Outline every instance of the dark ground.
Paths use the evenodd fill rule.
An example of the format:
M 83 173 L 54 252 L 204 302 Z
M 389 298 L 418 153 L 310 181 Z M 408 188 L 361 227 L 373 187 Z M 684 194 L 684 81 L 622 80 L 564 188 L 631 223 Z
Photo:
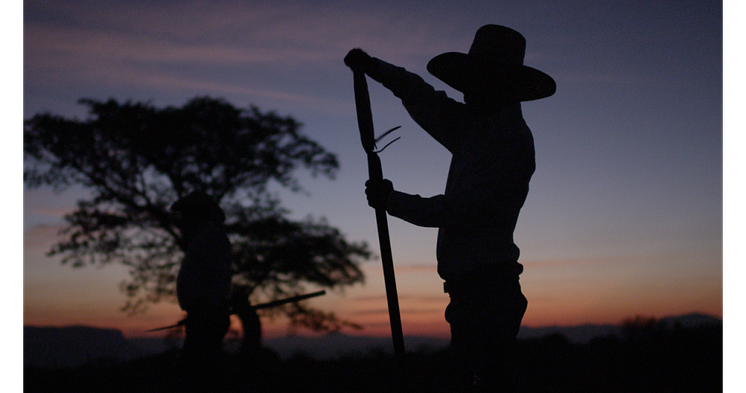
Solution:
M 722 379 L 722 326 L 701 326 L 693 328 L 663 328 L 653 325 L 639 324 L 627 327 L 622 337 L 610 336 L 593 340 L 587 344 L 571 344 L 563 336 L 556 334 L 537 339 L 519 340 L 520 378 L 523 392 L 614 392 L 644 393 L 649 392 L 722 392 Z M 254 364 L 248 365 L 232 357 L 227 357 L 220 379 L 225 385 L 210 390 L 216 392 L 263 392 L 284 393 L 391 392 L 395 379 L 392 356 L 384 353 L 320 361 L 300 355 L 284 361 L 268 350 Z M 174 392 L 176 379 L 173 372 L 177 352 L 169 352 L 124 363 L 107 364 L 100 362 L 73 369 L 56 370 L 29 368 L 24 369 L 24 392 Z M 438 387 L 447 382 L 449 355 L 447 349 L 433 352 L 407 353 L 406 392 L 436 392 Z

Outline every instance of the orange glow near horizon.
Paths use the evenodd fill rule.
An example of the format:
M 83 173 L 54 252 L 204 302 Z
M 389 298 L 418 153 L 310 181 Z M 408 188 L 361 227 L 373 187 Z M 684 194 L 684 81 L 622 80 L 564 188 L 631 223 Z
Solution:
M 595 324 L 616 324 L 638 315 L 657 318 L 698 312 L 722 318 L 722 292 L 717 285 L 692 285 L 687 293 L 672 292 L 666 285 L 648 286 L 644 282 L 636 281 L 640 290 L 631 292 L 620 290 L 627 284 L 621 276 L 613 286 L 603 282 L 593 285 L 577 286 L 576 280 L 588 280 L 587 276 L 581 275 L 571 279 L 573 273 L 564 276 L 546 265 L 529 263 L 521 283 L 529 304 L 522 326 L 532 327 Z M 177 304 L 167 302 L 153 305 L 144 313 L 130 316 L 120 310 L 126 299 L 111 283 L 97 281 L 93 285 L 80 284 L 81 294 L 68 289 L 66 299 L 59 295 L 63 289 L 47 286 L 54 300 L 34 300 L 38 293 L 27 293 L 24 300 L 24 325 L 50 326 L 87 325 L 121 330 L 126 337 L 161 337 L 165 332 L 144 333 L 149 329 L 176 324 L 184 315 Z M 448 295 L 442 292 L 442 283 L 433 266 L 401 266 L 397 271 L 397 284 L 404 335 L 447 337 L 451 334 L 443 313 L 449 301 Z M 310 304 L 323 310 L 333 311 L 338 317 L 363 326 L 362 331 L 344 327 L 343 333 L 352 335 L 387 336 L 391 334 L 384 286 L 380 267 L 375 263 L 367 263 L 362 266 L 367 278 L 366 285 L 349 288 L 343 292 L 327 291 L 327 295 L 309 300 Z M 288 334 L 287 320 L 262 318 L 264 337 L 280 337 Z M 98 279 L 103 272 L 96 270 L 82 270 L 71 273 L 80 275 L 79 279 Z M 319 334 L 299 328 L 294 334 L 313 336 Z M 235 319 L 231 329 L 240 332 L 240 323 Z M 565 264 L 558 264 L 564 272 L 569 270 Z M 550 270 L 540 275 L 539 268 Z M 94 291 L 99 291 L 99 296 L 89 296 Z

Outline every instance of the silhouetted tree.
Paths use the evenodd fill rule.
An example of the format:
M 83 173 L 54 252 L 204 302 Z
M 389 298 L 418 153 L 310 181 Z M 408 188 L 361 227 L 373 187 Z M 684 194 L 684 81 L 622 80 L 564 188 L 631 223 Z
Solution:
M 304 292 L 306 285 L 332 289 L 361 282 L 365 279 L 357 264 L 370 256 L 366 243 L 349 243 L 340 232 L 322 219 L 290 220 L 277 195 L 268 189 L 273 183 L 295 192 L 304 192 L 295 175 L 297 168 L 307 169 L 314 177 L 321 175 L 333 178 L 338 166 L 336 156 L 299 132 L 300 124 L 290 117 L 281 117 L 272 112 L 262 112 L 257 108 L 239 109 L 222 100 L 198 96 L 181 107 L 154 108 L 151 104 L 83 99 L 78 102 L 88 107 L 88 118 L 82 120 L 65 118 L 47 113 L 38 114 L 24 122 L 24 182 L 27 187 L 51 186 L 58 192 L 72 185 L 83 185 L 91 196 L 78 202 L 76 210 L 65 216 L 66 225 L 49 254 L 60 256 L 63 263 L 74 267 L 118 263 L 128 266 L 130 277 L 120 285 L 129 298 L 123 310 L 133 312 L 143 310 L 148 304 L 174 298 L 174 283 L 181 256 L 181 236 L 168 213 L 170 204 L 191 191 L 200 190 L 213 196 L 227 213 L 226 228 L 233 245 L 235 257 L 233 282 L 254 302 L 270 301 Z M 302 304 L 290 304 L 264 313 L 284 313 L 290 317 L 291 327 L 305 326 L 317 330 L 335 330 L 346 324 L 331 313 L 317 310 Z
M 660 335 L 665 332 L 666 328 L 659 320 L 654 317 L 646 317 L 638 315 L 634 317 L 625 319 L 622 323 L 622 335 L 628 342 L 633 343 L 654 340 Z

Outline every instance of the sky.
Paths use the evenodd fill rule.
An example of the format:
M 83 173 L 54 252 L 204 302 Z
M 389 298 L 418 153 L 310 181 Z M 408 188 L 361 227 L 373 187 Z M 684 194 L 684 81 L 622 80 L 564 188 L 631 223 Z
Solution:
M 334 180 L 297 173 L 309 195 L 278 192 L 294 218 L 323 217 L 352 241 L 364 241 L 378 251 L 375 217 L 363 194 L 368 165 L 357 132 L 351 73 L 341 60 L 353 47 L 419 74 L 429 83 L 460 101 L 463 97 L 427 72 L 426 64 L 433 56 L 450 51 L 467 52 L 479 26 L 496 23 L 516 29 L 527 38 L 525 64 L 550 74 L 558 84 L 555 96 L 522 104 L 524 117 L 535 138 L 537 168 L 514 235 L 525 270 L 520 283 L 530 303 L 522 324 L 535 326 L 618 323 L 635 315 L 661 317 L 696 312 L 723 317 L 723 33 L 720 1 L 530 1 L 514 2 L 396 1 L 130 1 L 106 0 L 69 2 L 28 0 L 23 3 L 22 110 L 24 119 L 43 112 L 85 119 L 85 108 L 75 102 L 81 98 L 147 101 L 158 107 L 181 106 L 196 95 L 222 98 L 240 108 L 252 105 L 300 120 L 304 133 L 338 156 L 341 168 Z M 145 313 L 131 317 L 119 310 L 127 300 L 117 286 L 128 274 L 119 266 L 72 268 L 44 255 L 54 242 L 64 216 L 86 192 L 77 186 L 59 194 L 46 189 L 24 189 L 22 198 L 23 324 L 53 326 L 80 324 L 121 329 L 128 336 L 142 336 L 145 329 L 176 323 L 183 313 L 172 303 L 154 305 Z M 448 300 L 436 271 L 435 251 L 436 231 L 389 218 L 389 222 L 404 334 L 449 335 L 443 315 Z M 428 196 L 443 193 L 450 155 L 411 120 L 398 99 L 377 83 L 369 81 L 374 124 L 379 133 L 399 125 L 398 140 L 381 153 L 384 175 L 401 191 Z M 389 326 L 380 260 L 363 263 L 367 283 L 309 301 L 365 327 L 358 334 L 387 335 Z M 285 334 L 283 321 L 264 321 L 267 335 Z

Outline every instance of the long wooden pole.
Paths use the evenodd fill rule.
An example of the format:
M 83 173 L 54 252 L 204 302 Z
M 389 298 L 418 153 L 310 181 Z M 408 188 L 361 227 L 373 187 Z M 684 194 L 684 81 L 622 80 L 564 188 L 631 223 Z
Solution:
M 376 208 L 375 212 L 379 239 L 390 322 L 395 355 L 400 369 L 403 375 L 404 367 L 405 351 L 393 262 L 390 239 L 387 222 L 387 214 L 384 208 Z M 381 162 L 375 150 L 375 141 L 371 109 L 366 77 L 364 73 L 359 71 L 353 71 L 355 99 L 356 104 L 358 124 L 361 136 L 362 145 L 367 155 L 369 174 L 369 180 L 383 180 Z

